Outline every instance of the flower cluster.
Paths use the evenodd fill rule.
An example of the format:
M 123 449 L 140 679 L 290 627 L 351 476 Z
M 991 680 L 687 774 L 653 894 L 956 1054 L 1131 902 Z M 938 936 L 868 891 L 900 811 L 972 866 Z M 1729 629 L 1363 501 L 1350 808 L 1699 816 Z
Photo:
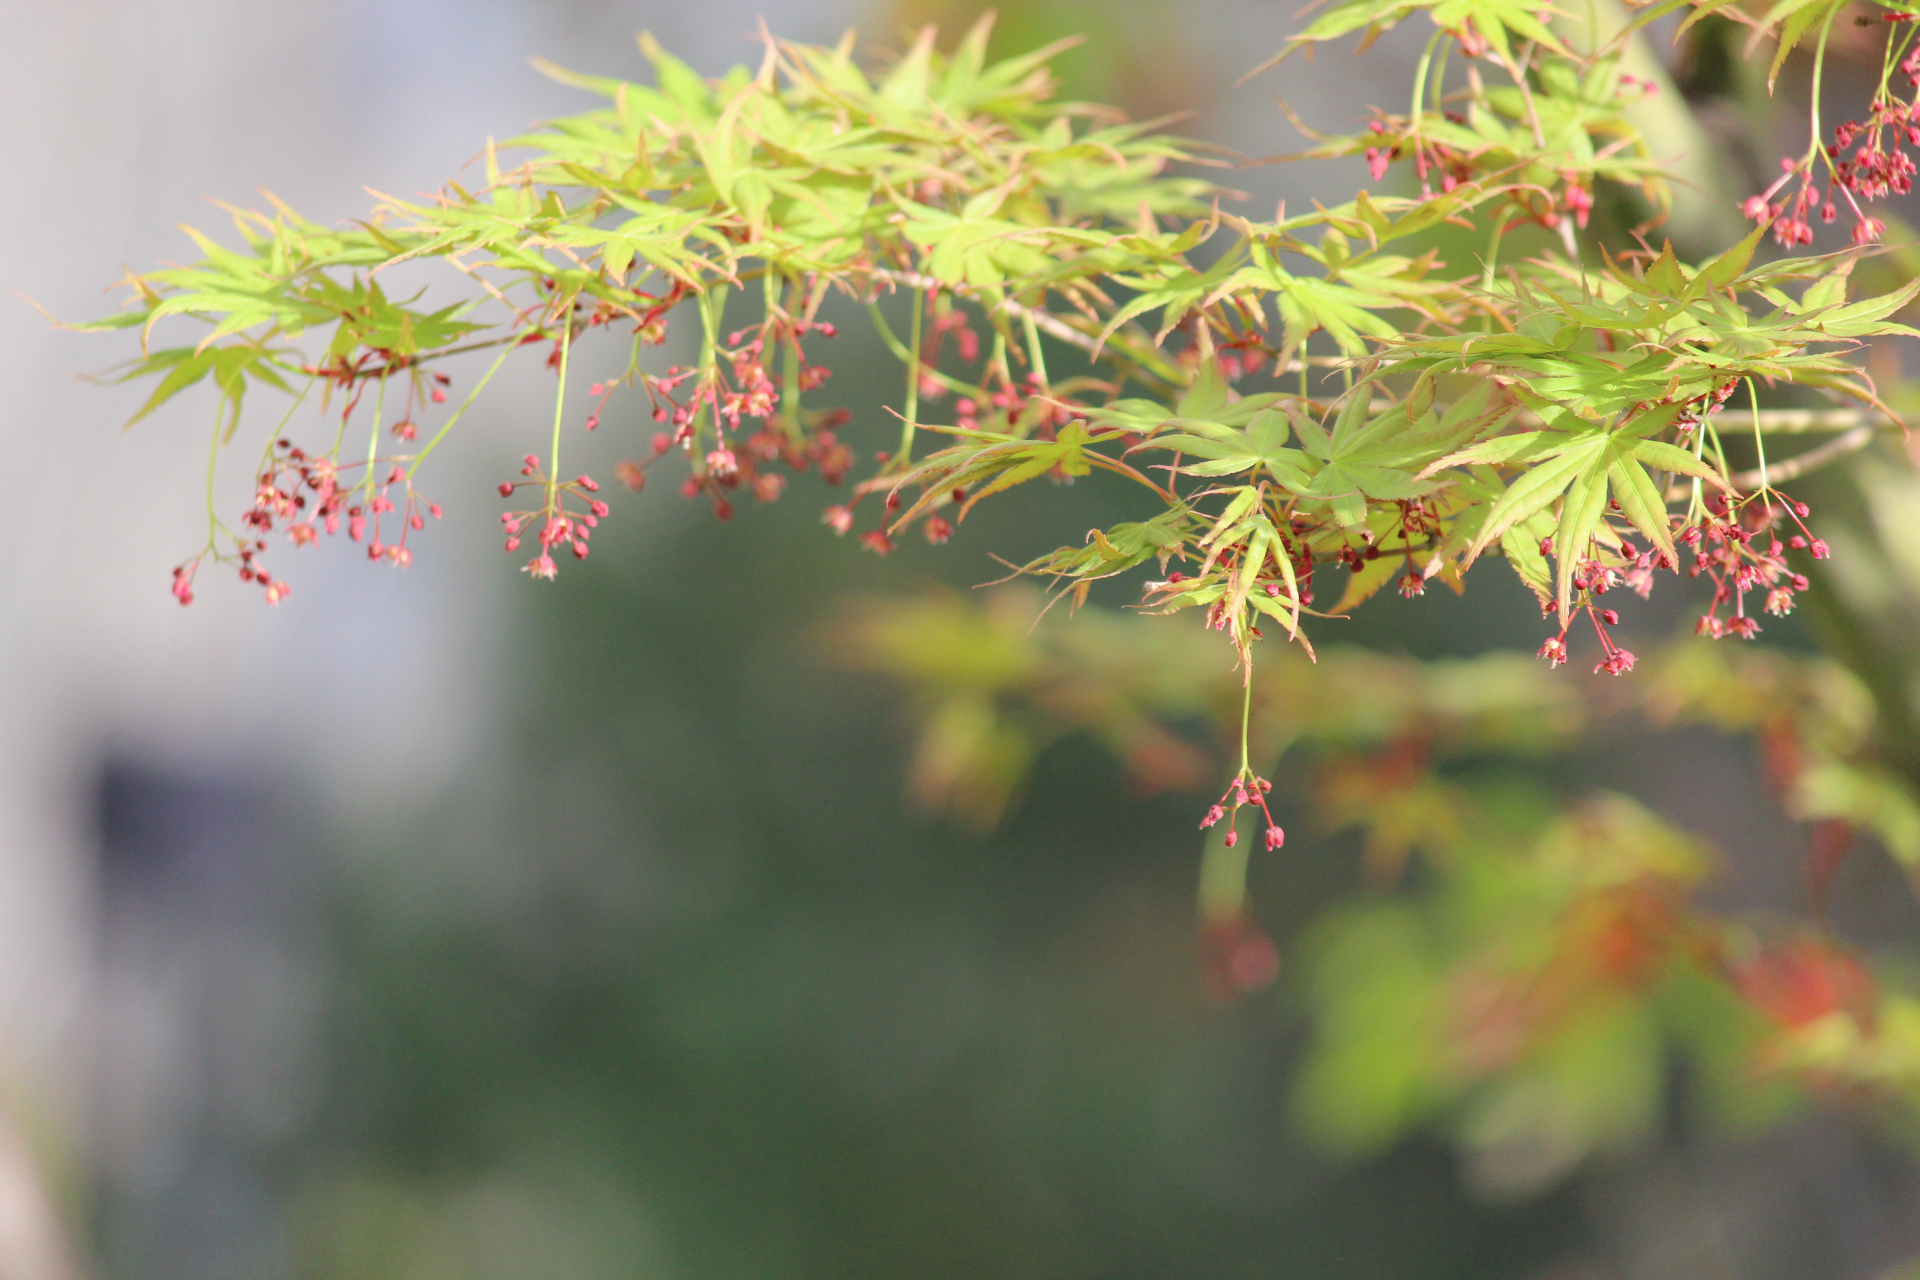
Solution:
M 1820 147 L 1817 157 L 1825 162 L 1828 177 L 1823 191 L 1817 186 L 1813 156 L 1801 161 L 1782 159 L 1782 175 L 1764 192 L 1743 203 L 1743 214 L 1756 222 L 1773 221 L 1774 239 L 1788 249 L 1813 243 L 1812 219 L 1817 216 L 1824 225 L 1837 222 L 1843 201 L 1853 219 L 1849 240 L 1858 247 L 1883 239 L 1886 224 L 1863 210 L 1862 203 L 1911 193 L 1917 164 L 1906 148 L 1920 148 L 1920 95 L 1913 102 L 1905 103 L 1889 97 L 1878 97 L 1871 103 L 1866 121 L 1847 120 L 1835 128 L 1832 144 Z M 1920 85 L 1920 47 L 1916 47 L 1900 67 L 1916 85 Z M 1798 175 L 1800 187 L 1790 198 L 1775 198 Z
M 704 367 L 671 367 L 663 377 L 644 379 L 655 421 L 670 423 L 674 431 L 654 436 L 652 457 L 643 462 L 623 462 L 617 474 L 633 490 L 642 487 L 645 469 L 677 445 L 688 455 L 692 468 L 680 491 L 689 498 L 707 495 L 720 519 L 732 518 L 731 491 L 745 489 L 761 502 L 777 501 L 787 486 L 787 477 L 767 469 L 776 460 L 801 473 L 814 466 L 829 483 L 838 484 L 855 463 L 853 453 L 834 433 L 849 417 L 844 411 L 803 412 L 786 398 L 766 366 L 770 348 L 785 348 L 790 356 L 788 377 L 794 394 L 816 389 L 831 376 L 831 370 L 808 360 L 801 340 L 813 332 L 831 339 L 837 328 L 828 322 L 776 317 L 756 329 L 733 332 L 715 359 Z M 742 441 L 727 433 L 740 430 L 744 419 L 759 420 L 763 425 Z M 675 395 L 679 386 L 692 381 L 692 390 L 683 400 Z M 702 423 L 703 411 L 710 411 L 710 437 Z
M 1705 518 L 1677 529 L 1675 543 L 1693 554 L 1688 577 L 1707 576 L 1715 586 L 1711 604 L 1695 626 L 1696 634 L 1716 639 L 1731 636 L 1751 640 L 1762 628 L 1748 608 L 1748 594 L 1764 591 L 1763 609 L 1776 617 L 1788 614 L 1810 582 L 1786 563 L 1786 550 L 1807 550 L 1816 560 L 1829 557 L 1828 545 L 1805 527 L 1808 506 L 1771 489 L 1739 500 L 1717 493 L 1705 502 Z M 1585 612 L 1593 623 L 1604 654 L 1594 671 L 1617 675 L 1632 670 L 1635 655 L 1615 642 L 1609 631 L 1619 623 L 1618 613 L 1598 601 L 1615 587 L 1626 586 L 1645 599 L 1650 593 L 1654 568 L 1678 568 L 1653 551 L 1639 551 L 1623 536 L 1615 565 L 1582 558 L 1572 574 L 1573 600 L 1559 634 L 1545 641 L 1536 654 L 1557 667 L 1570 659 L 1566 638 L 1574 617 Z M 1798 529 L 1783 542 L 1773 531 L 1784 517 Z M 1542 540 L 1541 555 L 1553 554 L 1552 539 Z M 1547 602 L 1547 613 L 1557 612 L 1557 602 Z M 1722 616 L 1721 610 L 1731 604 L 1731 616 Z
M 1274 820 L 1267 805 L 1266 796 L 1272 789 L 1272 783 L 1243 767 L 1220 798 L 1209 808 L 1200 825 L 1201 829 L 1210 828 L 1224 817 L 1229 821 L 1229 828 L 1224 837 L 1224 844 L 1231 849 L 1238 841 L 1237 820 L 1240 809 L 1250 805 L 1257 806 L 1266 822 L 1265 847 L 1269 850 L 1276 850 L 1284 846 L 1285 832 Z
M 1627 575 L 1591 559 L 1582 559 L 1576 565 L 1572 580 L 1576 596 L 1558 635 L 1545 641 L 1536 654 L 1556 668 L 1570 660 L 1566 637 L 1574 617 L 1584 613 L 1591 622 L 1602 647 L 1602 655 L 1593 672 L 1617 675 L 1632 671 L 1636 655 L 1617 643 L 1610 632 L 1620 621 L 1617 611 L 1599 604 L 1598 599 L 1616 587 L 1629 584 L 1644 597 L 1650 589 L 1654 554 L 1646 552 L 1632 559 L 1633 567 Z M 1557 611 L 1557 602 L 1549 602 L 1549 611 Z
M 782 397 L 765 364 L 769 343 L 784 344 L 794 359 L 794 386 L 800 392 L 816 389 L 831 376 L 831 369 L 808 361 L 801 339 L 814 331 L 827 338 L 836 337 L 836 326 L 826 322 L 774 318 L 755 331 L 738 331 L 728 336 L 727 349 L 705 367 L 671 367 L 664 377 L 645 379 L 655 421 L 669 421 L 678 431 L 692 429 L 703 408 L 711 407 L 715 422 L 737 430 L 743 418 L 764 419 L 774 415 Z M 673 394 L 687 380 L 693 379 L 693 391 L 683 402 Z
M 1777 493 L 1735 505 L 1719 494 L 1708 504 L 1709 519 L 1681 530 L 1679 541 L 1695 551 L 1689 577 L 1708 576 L 1715 584 L 1712 604 L 1696 625 L 1696 634 L 1717 638 L 1731 635 L 1750 640 L 1761 628 L 1747 609 L 1747 594 L 1764 590 L 1764 608 L 1770 615 L 1783 616 L 1794 608 L 1796 594 L 1808 588 L 1808 579 L 1788 566 L 1783 555 L 1788 548 L 1808 550 L 1815 559 L 1828 558 L 1827 543 L 1812 536 L 1803 523 L 1808 507 Z M 1799 529 L 1784 544 L 1773 532 L 1784 514 Z M 1731 617 L 1720 616 L 1722 606 L 1733 605 Z
M 606 503 L 594 496 L 600 486 L 586 474 L 565 482 L 545 475 L 537 457 L 531 454 L 524 457 L 520 482 L 502 481 L 498 487 L 501 497 L 511 497 L 520 487 L 538 488 L 545 496 L 539 508 L 501 513 L 501 521 L 506 534 L 505 549 L 510 553 L 518 550 L 524 531 L 537 520 L 541 523 L 537 533 L 538 553 L 523 569 L 534 577 L 550 580 L 558 575 L 552 552 L 566 544 L 577 559 L 587 558 L 592 529 L 610 512 Z M 570 507 L 569 500 L 579 505 Z
M 1911 105 L 1882 99 L 1872 103 L 1867 122 L 1847 121 L 1836 128 L 1834 142 L 1826 153 L 1833 163 L 1833 183 L 1847 195 L 1864 201 L 1911 193 L 1916 164 L 1903 147 L 1920 147 L 1920 97 Z M 1907 66 L 1920 72 L 1920 48 L 1906 62 Z
M 255 482 L 253 506 L 239 518 L 244 532 L 231 536 L 233 552 L 222 554 L 211 544 L 199 555 L 174 569 L 171 592 L 183 605 L 193 602 L 192 582 L 203 559 L 237 563 L 240 581 L 261 586 L 269 604 L 276 604 L 291 592 L 288 583 L 272 576 L 261 562 L 270 535 L 281 531 L 296 547 L 311 544 L 323 534 L 336 534 L 344 524 L 352 541 L 366 542 L 368 558 L 404 567 L 412 562 L 407 536 L 423 527 L 426 517 L 441 518 L 441 507 L 421 501 L 401 461 L 377 457 L 366 462 L 341 464 L 334 454 L 313 456 L 282 437 L 271 444 Z M 364 467 L 359 484 L 344 480 L 344 474 Z M 399 529 L 394 537 L 390 520 L 398 515 Z M 392 494 L 397 485 L 401 492 L 398 506 Z

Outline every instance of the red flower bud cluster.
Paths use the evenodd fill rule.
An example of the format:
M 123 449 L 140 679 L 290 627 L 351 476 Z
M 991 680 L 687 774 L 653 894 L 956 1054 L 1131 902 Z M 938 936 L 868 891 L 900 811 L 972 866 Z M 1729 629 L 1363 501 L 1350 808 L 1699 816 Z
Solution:
M 1828 168 L 1824 197 L 1815 185 L 1814 158 L 1801 162 L 1782 159 L 1783 174 L 1766 192 L 1749 198 L 1742 206 L 1743 215 L 1757 222 L 1774 219 L 1774 238 L 1786 249 L 1813 243 L 1812 219 L 1816 214 L 1824 225 L 1837 222 L 1843 200 L 1854 221 L 1848 238 L 1856 247 L 1876 242 L 1885 236 L 1884 220 L 1866 215 L 1861 203 L 1912 192 L 1917 165 L 1908 148 L 1920 148 L 1920 99 L 1919 95 L 1907 104 L 1891 98 L 1877 98 L 1871 103 L 1866 120 L 1847 120 L 1835 128 L 1832 144 L 1819 148 L 1818 157 Z M 1920 46 L 1900 66 L 1910 81 L 1920 87 Z M 1797 174 L 1802 178 L 1800 188 L 1792 197 L 1778 201 L 1774 198 Z
M 551 580 L 558 575 L 553 551 L 566 546 L 578 560 L 587 558 L 592 530 L 611 512 L 606 502 L 594 497 L 600 486 L 586 474 L 564 482 L 544 475 L 538 458 L 530 453 L 524 457 L 520 482 L 502 482 L 499 487 L 502 497 L 509 497 L 522 486 L 543 490 L 545 497 L 542 507 L 501 513 L 501 521 L 506 534 L 505 549 L 510 553 L 519 549 L 524 531 L 537 520 L 541 523 L 537 533 L 538 553 L 523 568 L 535 578 Z
M 1751 640 L 1762 628 L 1747 606 L 1749 593 L 1764 592 L 1764 610 L 1778 617 L 1792 611 L 1797 594 L 1807 589 L 1809 579 L 1791 569 L 1784 558 L 1786 550 L 1808 550 L 1816 560 L 1828 557 L 1827 543 L 1811 535 L 1803 522 L 1809 508 L 1774 489 L 1737 500 L 1718 493 L 1707 501 L 1705 520 L 1678 528 L 1674 539 L 1682 554 L 1692 553 L 1688 577 L 1707 576 L 1715 586 L 1711 605 L 1695 626 L 1696 634 L 1717 639 L 1728 635 Z M 1619 624 L 1618 613 L 1599 604 L 1599 598 L 1618 585 L 1627 585 L 1644 597 L 1650 592 L 1653 568 L 1664 567 L 1651 552 L 1637 552 L 1624 536 L 1619 539 L 1623 561 L 1619 569 L 1585 558 L 1577 563 L 1571 581 L 1576 594 L 1559 634 L 1542 645 L 1537 654 L 1555 667 L 1568 661 L 1566 638 L 1573 614 L 1587 613 L 1602 644 L 1603 658 L 1595 670 L 1618 675 L 1633 668 L 1634 655 L 1614 642 L 1609 630 Z M 1773 530 L 1785 518 L 1799 529 L 1783 543 Z M 1732 605 L 1732 616 L 1721 616 L 1722 607 Z M 1547 612 L 1556 612 L 1556 604 L 1548 601 Z
M 1707 575 L 1715 585 L 1712 604 L 1696 625 L 1696 634 L 1716 638 L 1731 635 L 1750 640 L 1761 628 L 1746 606 L 1748 593 L 1764 591 L 1764 609 L 1777 617 L 1792 610 L 1796 594 L 1807 589 L 1809 579 L 1789 568 L 1784 555 L 1789 548 L 1809 550 L 1816 560 L 1828 557 L 1827 543 L 1812 536 L 1802 521 L 1809 508 L 1776 492 L 1769 497 L 1735 506 L 1720 494 L 1709 504 L 1710 519 L 1681 531 L 1679 541 L 1695 551 L 1688 576 Z M 1799 529 L 1783 544 L 1773 531 L 1784 515 Z M 1720 616 L 1722 606 L 1733 605 L 1731 617 Z
M 269 604 L 276 604 L 291 592 L 287 582 L 273 578 L 261 562 L 269 534 L 283 532 L 296 547 L 312 544 L 322 534 L 336 534 L 344 522 L 351 540 L 367 542 L 369 560 L 385 560 L 403 568 L 412 561 L 407 537 L 443 513 L 438 505 L 424 503 L 415 492 L 406 468 L 390 457 L 341 465 L 335 455 L 313 456 L 282 437 L 271 445 L 256 480 L 253 506 L 239 518 L 245 532 L 233 537 L 233 552 L 224 554 L 212 546 L 173 571 L 171 593 L 184 605 L 193 601 L 192 582 L 200 564 L 209 554 L 218 562 L 236 562 L 241 581 L 262 586 Z M 343 482 L 345 473 L 370 466 L 357 483 Z M 398 515 L 399 530 L 391 543 L 385 536 L 392 532 L 391 518 Z M 392 493 L 399 486 L 402 504 L 397 506 Z
M 1217 802 L 1210 806 L 1200 825 L 1201 829 L 1212 827 L 1224 817 L 1228 820 L 1229 828 L 1223 840 L 1227 847 L 1234 847 L 1238 840 L 1237 821 L 1239 810 L 1250 805 L 1257 806 L 1266 822 L 1265 847 L 1270 851 L 1282 848 L 1285 838 L 1284 831 L 1274 820 L 1268 808 L 1266 797 L 1272 790 L 1272 783 L 1244 769 L 1233 780 Z
M 655 421 L 670 422 L 675 430 L 655 435 L 651 458 L 621 463 L 615 473 L 631 490 L 643 487 L 645 470 L 677 444 L 694 465 L 681 490 L 686 497 L 708 496 L 718 517 L 730 519 L 733 508 L 726 491 L 746 488 L 759 502 L 775 502 L 789 485 L 786 477 L 767 469 L 775 460 L 798 472 L 816 466 L 827 482 L 838 484 L 855 463 L 852 451 L 837 439 L 834 429 L 848 420 L 844 411 L 802 414 L 792 410 L 781 416 L 782 394 L 765 365 L 770 346 L 786 345 L 792 353 L 795 388 L 803 392 L 820 386 L 831 371 L 808 361 L 800 339 L 814 333 L 831 338 L 838 332 L 832 323 L 777 317 L 754 330 L 735 331 L 707 369 L 671 367 L 665 376 L 644 379 Z M 764 425 L 744 440 L 728 439 L 728 432 L 741 429 L 743 419 L 761 419 Z M 683 400 L 676 397 L 676 389 L 691 380 L 692 392 Z

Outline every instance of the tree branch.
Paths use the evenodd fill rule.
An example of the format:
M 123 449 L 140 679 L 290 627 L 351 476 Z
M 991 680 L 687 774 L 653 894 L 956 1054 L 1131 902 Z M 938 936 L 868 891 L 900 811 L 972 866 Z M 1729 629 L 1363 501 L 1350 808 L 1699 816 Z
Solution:
M 1792 480 L 1829 462 L 1865 447 L 1879 432 L 1872 424 L 1863 422 L 1843 434 L 1813 449 L 1778 463 L 1769 464 L 1764 471 L 1758 468 L 1742 472 L 1730 477 L 1732 485 L 1739 490 L 1755 490 L 1765 481 L 1769 485 Z

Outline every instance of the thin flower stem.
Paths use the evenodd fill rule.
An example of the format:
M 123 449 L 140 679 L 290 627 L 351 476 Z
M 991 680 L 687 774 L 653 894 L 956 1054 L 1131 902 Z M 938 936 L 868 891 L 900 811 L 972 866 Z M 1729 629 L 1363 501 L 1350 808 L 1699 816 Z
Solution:
M 382 422 L 385 389 L 387 384 L 387 376 L 383 373 L 379 379 L 371 429 L 369 439 L 365 474 L 363 481 L 369 502 L 372 499 L 375 487 L 374 475 Z
M 916 287 L 913 293 L 913 308 L 910 323 L 906 397 L 899 457 L 902 466 L 910 462 L 916 426 L 923 360 L 923 333 L 926 291 Z
M 726 286 L 717 284 L 701 297 L 699 307 L 703 333 L 699 363 L 701 382 L 713 384 L 708 406 L 717 442 L 722 438 L 722 425 L 720 411 L 718 356 L 720 345 L 719 326 L 724 311 Z
M 1039 385 L 1043 391 L 1051 384 L 1048 377 L 1034 312 L 1026 309 L 1021 315 L 1031 368 L 1038 377 Z
M 1525 66 L 1531 59 L 1534 47 L 1530 41 L 1522 50 L 1518 62 L 1507 56 L 1501 56 L 1500 61 L 1512 78 L 1521 97 L 1528 122 L 1532 132 L 1536 147 L 1545 150 L 1547 146 L 1544 131 L 1525 72 Z
M 1449 33 L 1444 28 L 1434 31 L 1416 65 L 1412 97 L 1412 111 L 1409 130 L 1415 149 L 1419 148 L 1425 101 L 1425 88 L 1434 55 L 1441 40 L 1448 38 Z
M 911 350 L 893 332 L 875 302 L 869 300 L 868 307 L 871 321 L 876 332 L 893 355 L 905 364 L 912 364 Z M 967 383 L 930 367 L 923 371 L 936 380 L 949 391 L 978 400 L 986 400 L 989 396 L 983 387 Z M 989 377 L 995 363 L 990 359 L 988 366 Z
M 1758 462 L 1759 492 L 1765 494 L 1770 488 L 1767 476 L 1767 466 L 1762 429 L 1759 414 L 1757 391 L 1752 378 L 1748 376 L 1745 380 L 1749 394 Z
M 1496 215 L 1490 238 L 1488 252 L 1482 275 L 1482 290 L 1490 293 L 1493 287 L 1499 253 L 1508 223 L 1504 217 Z M 1489 320 L 1489 332 L 1491 332 L 1491 320 Z
M 1249 753 L 1249 734 L 1251 711 L 1251 683 L 1252 665 L 1250 657 L 1247 663 L 1243 683 L 1243 703 L 1241 729 L 1240 775 L 1244 777 L 1251 772 Z
M 420 466 L 453 427 L 473 404 L 489 382 L 502 366 L 517 345 L 517 339 L 503 348 L 492 364 L 458 408 L 419 452 L 408 469 L 408 478 L 410 482 Z M 522 338 L 538 329 L 530 328 L 517 337 Z
M 1004 313 L 1022 318 L 1057 340 L 1093 355 L 1103 353 L 1103 345 L 1097 337 L 1079 331 L 1044 309 L 1031 308 L 1009 298 L 993 304 L 989 310 L 990 318 Z M 975 292 L 966 286 L 949 284 L 915 272 L 876 268 L 871 273 L 873 278 L 895 284 L 927 289 L 944 288 L 961 297 L 970 297 L 986 306 Z M 1126 358 L 1171 385 L 1185 385 L 1187 377 L 1150 347 L 1144 350 L 1129 349 Z
M 209 526 L 209 545 L 213 545 L 219 525 L 215 495 L 215 474 L 222 433 L 222 413 L 217 413 L 214 420 L 208 458 L 206 482 L 206 501 Z
M 1812 67 L 1810 95 L 1810 142 L 1809 161 L 1824 154 L 1820 110 L 1825 51 L 1832 24 L 1840 11 L 1839 7 L 1835 7 L 1822 24 Z M 1833 160 L 1829 158 L 1828 163 L 1831 171 Z
M 1711 418 L 1704 418 L 1700 430 L 1709 434 L 1722 476 L 1731 474 L 1717 430 L 1712 424 Z
M 570 315 L 562 328 L 560 356 L 554 418 L 552 430 L 547 485 L 546 514 L 550 519 L 557 505 L 557 490 L 559 482 L 559 455 L 570 350 L 571 320 Z
M 1703 480 L 1696 474 L 1691 479 L 1691 492 L 1686 523 L 1690 525 L 1697 523 L 1704 506 Z M 1694 454 L 1696 461 L 1704 461 L 1705 429 L 1703 425 L 1695 429 Z

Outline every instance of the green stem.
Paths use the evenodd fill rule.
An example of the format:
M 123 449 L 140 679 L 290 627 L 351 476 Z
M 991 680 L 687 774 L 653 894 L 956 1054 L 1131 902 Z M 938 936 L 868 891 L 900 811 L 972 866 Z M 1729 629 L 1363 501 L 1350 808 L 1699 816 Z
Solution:
M 1820 114 L 1820 104 L 1824 66 L 1824 54 L 1833 21 L 1840 11 L 1837 6 L 1822 25 L 1817 44 L 1811 80 L 1810 103 L 1810 136 L 1809 162 L 1817 156 L 1824 155 Z
M 1712 443 L 1722 475 L 1730 478 L 1732 473 L 1726 461 L 1722 444 L 1716 429 L 1712 424 L 1710 418 L 1703 418 L 1701 430 L 1711 434 Z
M 363 482 L 369 502 L 372 498 L 375 484 L 374 475 L 382 421 L 385 388 L 387 383 L 387 375 L 383 373 L 378 384 L 366 462 L 366 469 Z
M 213 543 L 217 534 L 219 523 L 215 498 L 215 480 L 217 459 L 222 435 L 222 413 L 216 412 L 210 445 L 206 481 L 206 498 L 209 523 L 209 546 Z
M 781 399 L 782 409 L 781 420 L 790 439 L 797 443 L 801 437 L 801 392 L 799 384 L 799 357 L 797 340 L 785 343 L 782 354 L 782 384 Z
M 917 287 L 913 292 L 912 311 L 909 336 L 909 354 L 904 419 L 898 461 L 903 466 L 910 462 L 917 419 L 922 364 L 925 291 Z
M 408 471 L 408 479 L 411 480 L 419 467 L 470 407 L 518 344 L 517 339 L 504 347 L 483 376 L 476 384 L 459 407 L 415 457 Z M 519 337 L 537 330 L 527 329 Z
M 912 352 L 893 332 L 875 303 L 869 301 L 868 309 L 875 331 L 892 354 L 906 364 L 912 365 Z M 931 368 L 925 368 L 923 373 L 937 381 L 949 391 L 978 400 L 987 400 L 988 393 L 985 387 L 968 383 Z M 1004 360 L 1004 347 L 996 343 L 996 358 Z M 986 367 L 989 375 L 994 365 L 991 359 Z
M 700 299 L 700 311 L 703 333 L 698 365 L 702 382 L 718 381 L 717 364 L 719 345 L 719 325 L 724 306 L 726 288 L 725 284 L 715 284 Z M 716 384 L 709 399 L 709 407 L 716 441 L 722 434 L 718 388 Z M 689 451 L 697 457 L 700 453 L 698 447 L 691 447 Z
M 569 362 L 571 327 L 571 303 L 563 326 L 555 410 L 551 438 L 547 488 L 547 513 L 550 517 L 556 507 L 559 466 L 558 462 L 564 410 L 565 388 Z
M 1443 29 L 1437 29 L 1427 44 L 1417 64 L 1413 87 L 1411 120 L 1409 126 L 1411 136 L 1415 146 L 1419 146 L 1423 118 L 1425 87 L 1433 58 L 1440 41 L 1448 37 L 1448 33 Z
M 1249 657 L 1243 684 L 1243 705 L 1241 731 L 1241 741 L 1240 774 L 1244 777 L 1251 772 L 1250 766 L 1249 745 L 1251 709 L 1251 683 L 1252 665 Z
M 1767 478 L 1767 467 L 1761 425 L 1757 392 L 1752 378 L 1748 377 L 1745 381 L 1749 392 L 1754 434 L 1758 459 L 1758 468 L 1760 480 L 1760 491 L 1763 496 L 1771 489 Z
M 1021 314 L 1031 369 L 1038 375 L 1039 388 L 1044 391 L 1050 386 L 1038 330 L 1031 312 L 1024 310 Z

